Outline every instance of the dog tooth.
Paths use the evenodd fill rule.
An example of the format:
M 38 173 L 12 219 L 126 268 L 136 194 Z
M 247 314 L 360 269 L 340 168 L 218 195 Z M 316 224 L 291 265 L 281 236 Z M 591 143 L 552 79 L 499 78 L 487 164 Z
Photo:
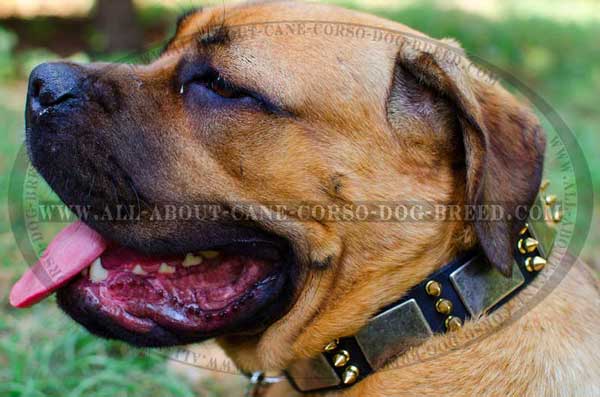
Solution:
M 144 271 L 140 264 L 136 264 L 132 271 L 132 273 L 139 275 L 146 275 L 147 273 L 148 272 Z
M 202 256 L 196 256 L 190 253 L 188 253 L 182 263 L 183 267 L 190 267 L 195 266 L 201 264 L 203 260 Z
M 163 262 L 160 266 L 158 272 L 160 273 L 171 274 L 175 273 L 175 268 Z
M 90 268 L 89 277 L 90 275 L 90 280 L 95 283 L 98 282 L 106 280 L 108 276 L 108 271 L 102 267 L 101 259 L 97 258 L 92 264 Z
M 218 257 L 220 253 L 217 251 L 212 250 L 209 250 L 205 251 L 201 251 L 200 253 L 204 258 L 208 259 L 212 259 Z

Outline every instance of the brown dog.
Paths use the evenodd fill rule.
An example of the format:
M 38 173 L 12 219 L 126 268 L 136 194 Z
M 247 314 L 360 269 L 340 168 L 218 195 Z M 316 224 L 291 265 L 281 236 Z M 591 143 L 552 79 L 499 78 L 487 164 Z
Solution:
M 298 359 L 317 356 L 329 341 L 357 333 L 375 313 L 397 300 L 453 258 L 479 244 L 490 262 L 505 275 L 510 275 L 513 251 L 521 223 L 507 219 L 496 222 L 463 219 L 397 222 L 325 221 L 314 212 L 291 211 L 301 202 L 326 206 L 398 202 L 472 204 L 500 203 L 511 214 L 518 204 L 531 205 L 539 189 L 546 140 L 534 115 L 515 98 L 466 61 L 453 41 L 434 41 L 405 26 L 360 13 L 323 5 L 276 2 L 199 10 L 181 19 L 175 36 L 159 59 L 147 66 L 43 64 L 32 74 L 28 110 L 28 144 L 34 165 L 67 204 L 87 204 L 93 214 L 102 215 L 106 205 L 130 203 L 151 207 L 168 203 L 212 203 L 220 209 L 236 207 L 245 217 L 242 222 L 224 211 L 211 221 L 189 222 L 164 218 L 155 223 L 143 212 L 137 222 L 103 222 L 92 216 L 84 220 L 114 245 L 130 247 L 146 256 L 119 247 L 110 249 L 88 272 L 59 291 L 59 302 L 69 314 L 97 334 L 149 346 L 192 343 L 214 335 L 243 371 L 281 371 Z M 468 322 L 459 332 L 435 336 L 350 388 L 332 394 L 350 396 L 600 396 L 600 320 L 598 283 L 578 261 L 557 289 L 521 317 L 500 328 L 487 316 Z M 284 209 L 286 222 L 249 214 L 253 204 L 293 203 Z M 103 237 L 70 231 L 64 236 L 97 243 L 83 267 L 107 248 Z M 493 318 L 508 320 L 515 306 L 513 299 L 494 312 Z M 278 384 L 269 391 L 273 396 L 293 395 L 290 385 Z M 31 303 L 33 294 L 20 294 L 12 302 Z M 214 267 L 188 275 L 202 261 Z M 522 299 L 532 294 L 536 283 L 519 293 Z M 473 331 L 490 335 L 472 342 Z M 52 291 L 60 283 L 54 282 L 39 294 Z M 202 252 L 179 260 L 178 254 Z

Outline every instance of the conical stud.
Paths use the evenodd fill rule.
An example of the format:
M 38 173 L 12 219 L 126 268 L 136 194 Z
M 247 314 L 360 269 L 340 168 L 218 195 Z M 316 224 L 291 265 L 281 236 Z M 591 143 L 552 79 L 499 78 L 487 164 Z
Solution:
M 547 206 L 550 206 L 554 205 L 557 201 L 557 197 L 558 196 L 550 194 L 552 195 L 546 195 L 544 201 Z
M 558 208 L 553 212 L 552 217 L 553 222 L 557 223 L 561 222 L 562 218 L 562 212 Z
M 529 237 L 528 238 L 519 240 L 518 245 L 519 252 L 522 254 L 530 253 L 534 252 L 537 248 L 539 244 L 539 243 L 536 239 Z
M 337 367 L 342 367 L 347 364 L 350 358 L 350 355 L 348 351 L 344 350 L 340 350 L 339 352 L 335 354 L 333 358 L 334 366 Z
M 442 314 L 449 314 L 451 313 L 453 308 L 452 303 L 450 300 L 444 299 L 438 299 L 435 304 L 435 307 L 436 311 Z
M 525 264 L 527 271 L 532 272 L 536 271 L 534 272 L 540 271 L 544 268 L 547 262 L 544 258 L 537 256 L 533 256 L 535 257 L 530 257 L 526 258 L 525 263 Z
M 461 329 L 463 324 L 462 320 L 458 317 L 452 316 L 448 316 L 445 321 L 445 326 L 448 331 L 452 332 L 457 331 Z
M 324 347 L 324 351 L 329 352 L 334 350 L 337 348 L 339 341 L 338 339 L 334 339 L 334 340 L 330 342 L 326 345 Z
M 527 223 L 520 229 L 519 234 L 520 235 L 524 235 L 528 230 L 528 225 Z
M 359 369 L 356 367 L 351 365 L 347 367 L 344 371 L 342 376 L 342 380 L 344 384 L 349 385 L 355 383 L 359 375 Z
M 441 295 L 442 290 L 442 286 L 440 282 L 433 280 L 431 280 L 426 283 L 425 288 L 427 294 L 431 296 L 435 296 L 436 297 Z

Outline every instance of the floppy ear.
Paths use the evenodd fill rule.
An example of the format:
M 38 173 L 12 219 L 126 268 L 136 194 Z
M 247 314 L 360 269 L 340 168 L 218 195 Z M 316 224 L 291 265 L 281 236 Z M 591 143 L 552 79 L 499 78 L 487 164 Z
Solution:
M 514 250 L 519 230 L 526 220 L 516 218 L 518 206 L 525 206 L 528 211 L 538 192 L 542 174 L 545 143 L 545 136 L 536 118 L 530 110 L 516 100 L 511 94 L 476 70 L 453 41 L 443 41 L 422 46 L 406 41 L 399 51 L 396 68 L 401 67 L 413 76 L 419 83 L 442 98 L 454 108 L 462 136 L 466 166 L 465 201 L 471 205 L 501 205 L 504 215 L 500 221 L 474 220 L 474 227 L 480 245 L 490 262 L 506 276 L 511 274 Z

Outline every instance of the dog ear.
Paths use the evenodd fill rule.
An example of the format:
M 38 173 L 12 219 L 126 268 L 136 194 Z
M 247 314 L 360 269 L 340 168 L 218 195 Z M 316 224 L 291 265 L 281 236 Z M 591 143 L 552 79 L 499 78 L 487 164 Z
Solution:
M 517 219 L 517 214 L 527 214 L 537 194 L 541 180 L 545 143 L 545 136 L 534 114 L 511 95 L 467 60 L 463 52 L 454 41 L 416 43 L 414 38 L 405 42 L 398 54 L 396 66 L 412 75 L 421 86 L 434 93 L 453 108 L 462 136 L 466 168 L 465 197 L 466 204 L 478 206 L 495 205 L 503 211 L 501 220 L 474 219 L 474 229 L 480 245 L 490 262 L 506 276 L 511 276 L 514 249 L 519 231 L 526 219 Z

